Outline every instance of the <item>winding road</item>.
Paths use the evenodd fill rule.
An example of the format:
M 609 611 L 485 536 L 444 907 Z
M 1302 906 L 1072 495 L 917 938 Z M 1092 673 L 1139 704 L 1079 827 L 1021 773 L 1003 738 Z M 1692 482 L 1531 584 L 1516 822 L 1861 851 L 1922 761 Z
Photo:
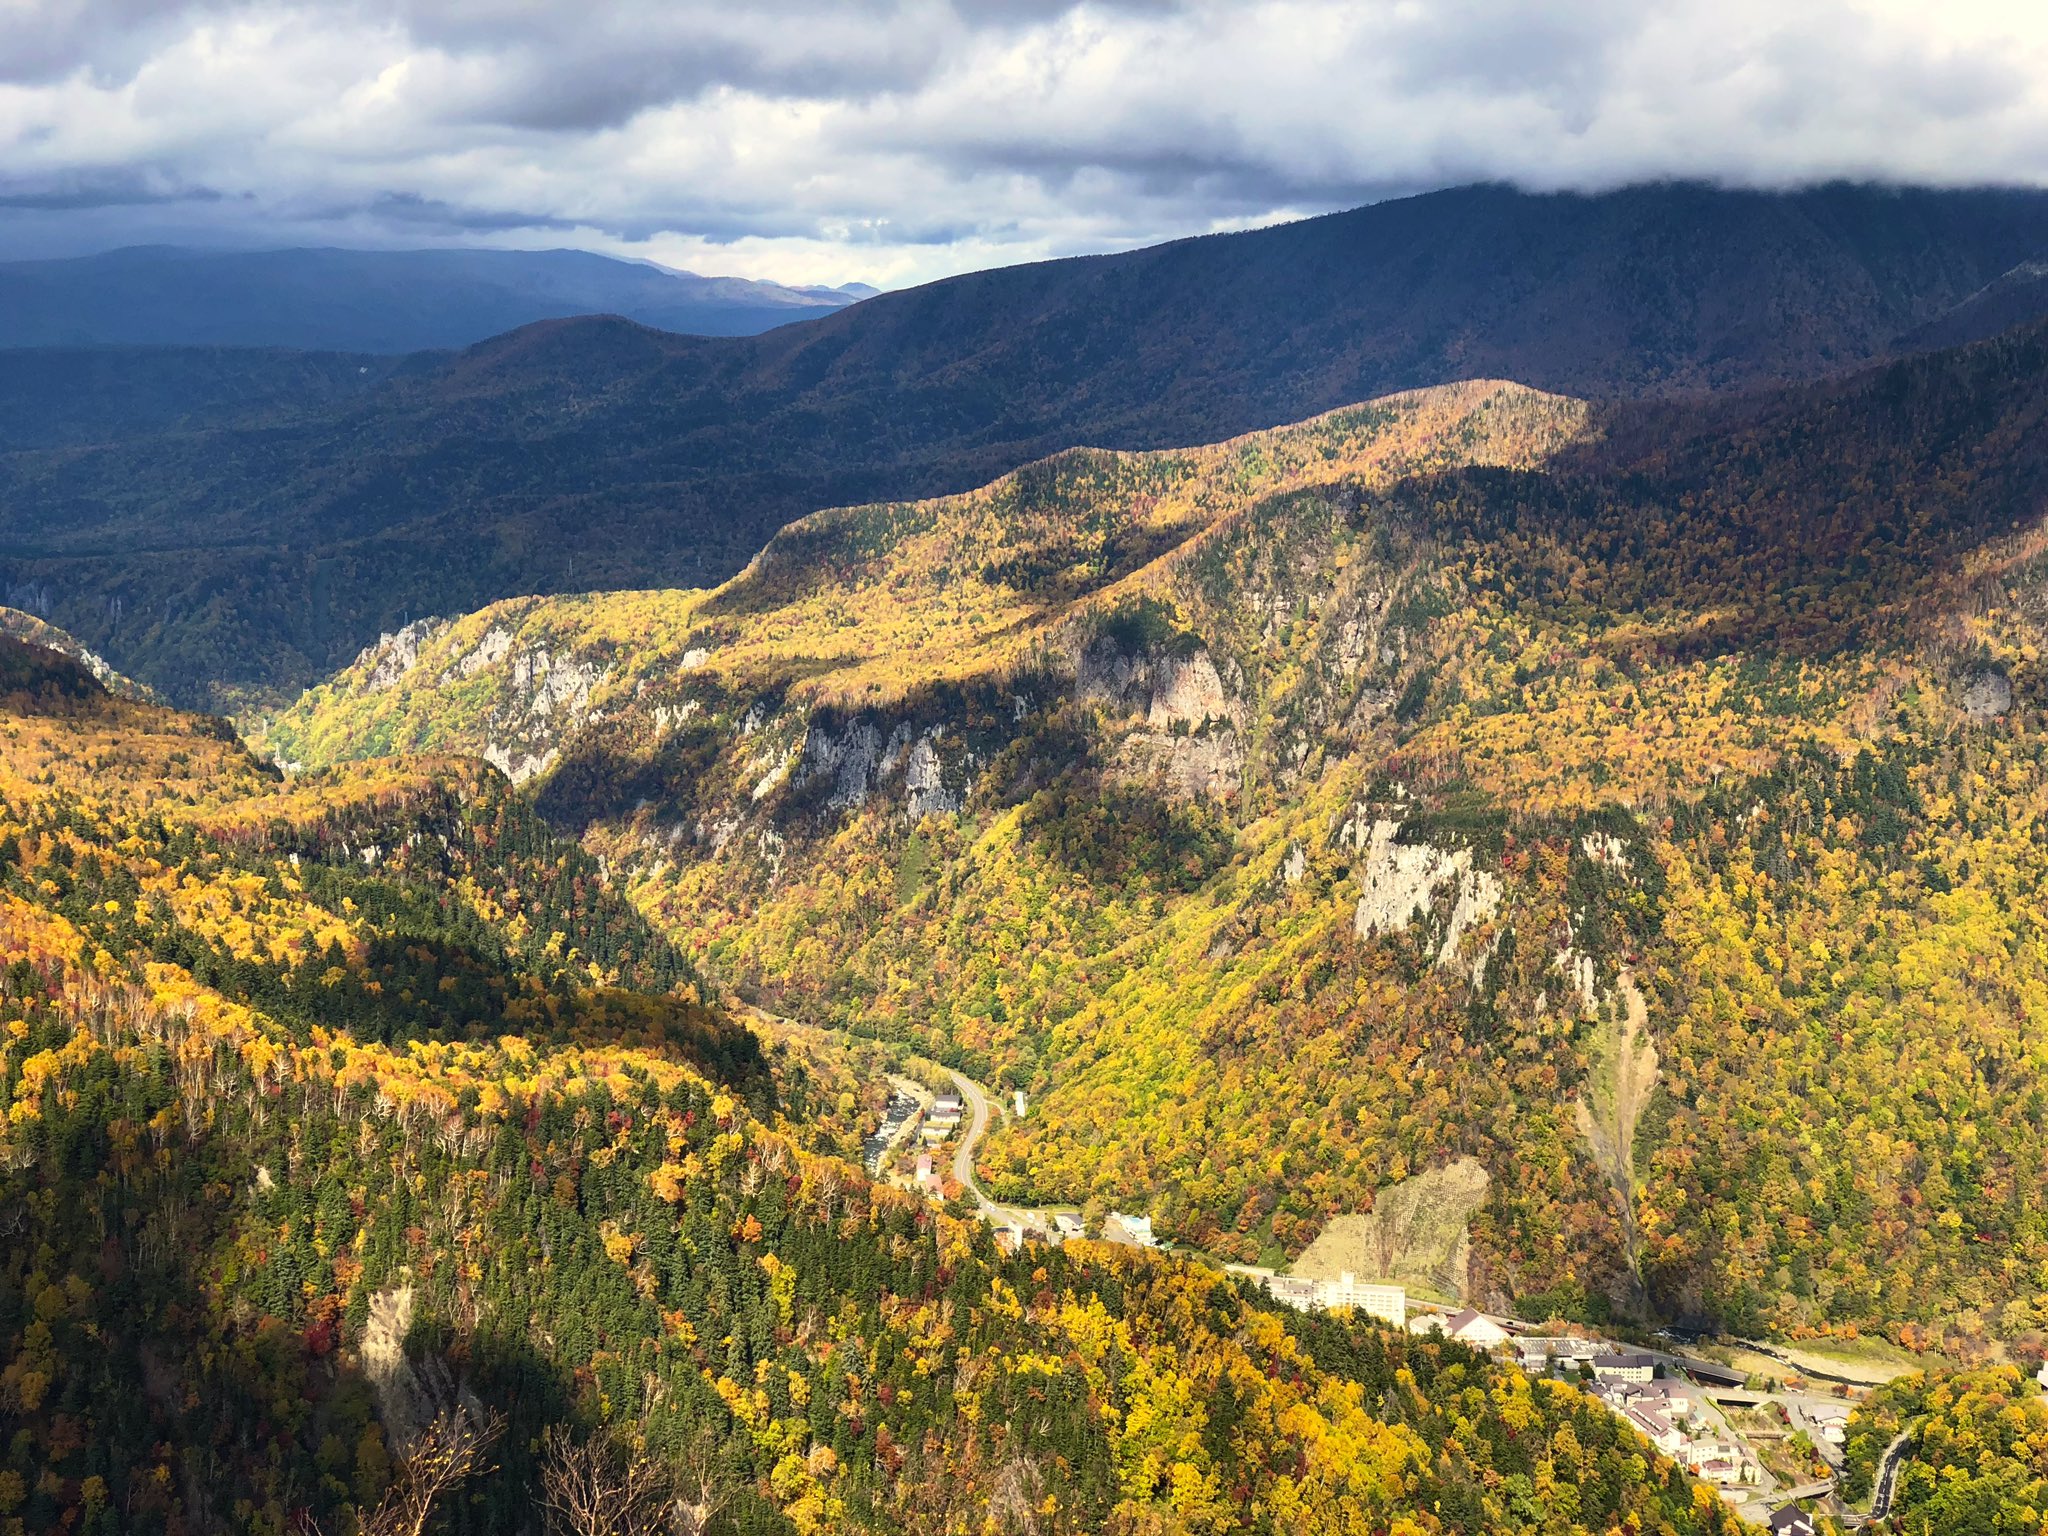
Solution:
M 986 1131 L 991 1117 L 990 1105 L 983 1087 L 956 1070 L 949 1070 L 968 1107 L 969 1123 L 955 1150 L 952 1167 L 955 1180 L 973 1196 L 980 1214 L 986 1219 L 1000 1219 L 994 1214 L 1002 1209 L 989 1200 L 974 1176 L 974 1155 Z
M 1872 1523 L 1885 1519 L 1888 1515 L 1895 1495 L 1898 1472 L 1913 1436 L 1913 1426 L 1901 1431 L 1888 1446 L 1881 1459 L 1875 1482 L 1871 1512 L 1868 1518 Z

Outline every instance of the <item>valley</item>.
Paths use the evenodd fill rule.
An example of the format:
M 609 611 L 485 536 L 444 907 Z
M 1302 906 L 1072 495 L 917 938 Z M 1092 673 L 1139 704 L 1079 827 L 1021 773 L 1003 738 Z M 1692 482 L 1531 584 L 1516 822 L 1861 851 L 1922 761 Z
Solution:
M 1742 1531 L 2018 1536 L 2048 1502 L 2048 1113 L 2048 193 L 1825 184 L 1782 193 L 1664 181 L 1597 194 L 1458 187 L 1305 221 L 956 277 L 890 294 L 707 280 L 579 251 L 139 253 L 0 274 L 0 296 L 84 281 L 74 315 L 198 342 L 288 320 L 337 352 L 134 342 L 0 353 L 0 1536 L 841 1536 L 1733 1536 Z M 595 307 L 712 305 L 734 335 L 672 335 Z M 149 300 L 161 263 L 197 274 L 183 310 Z M 574 312 L 489 336 L 505 304 Z
M 1502 1313 L 1695 1322 L 1797 1338 L 1861 1329 L 1968 1351 L 2035 1336 L 2044 1319 L 2025 1276 L 2042 1240 L 2032 1102 L 2032 917 L 1996 894 L 2036 878 L 2041 783 L 2028 694 L 2040 620 L 2037 468 L 2023 445 L 2041 410 L 2038 332 L 1704 415 L 1597 407 L 1493 384 L 1403 396 L 1213 449 L 1158 455 L 1067 454 L 957 499 L 826 512 L 794 525 L 725 588 L 519 600 L 388 641 L 268 726 L 268 750 L 309 766 L 389 751 L 468 751 L 509 767 L 541 813 L 617 873 L 651 923 L 764 1007 L 910 1046 L 1034 1106 L 984 1144 L 988 1191 L 1001 1202 L 1147 1211 L 1173 1239 L 1240 1262 L 1283 1260 L 1411 1174 L 1471 1156 L 1492 1178 L 1471 1225 L 1473 1299 Z M 1825 1142 L 1795 1131 L 1819 1105 L 1839 1129 Z

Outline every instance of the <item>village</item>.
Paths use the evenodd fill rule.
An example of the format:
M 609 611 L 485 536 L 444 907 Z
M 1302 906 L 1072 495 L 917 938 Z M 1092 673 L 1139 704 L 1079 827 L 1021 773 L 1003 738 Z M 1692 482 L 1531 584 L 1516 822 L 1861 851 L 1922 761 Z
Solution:
M 1761 1375 L 1678 1348 L 1648 1348 L 1581 1331 L 1536 1333 L 1525 1322 L 1414 1294 L 1389 1278 L 1285 1273 L 1261 1266 L 1225 1263 L 1221 1268 L 1280 1303 L 1302 1311 L 1351 1311 L 1418 1335 L 1433 1333 L 1518 1363 L 1528 1375 L 1570 1383 L 1593 1396 L 1649 1443 L 1716 1490 L 1738 1516 L 1775 1536 L 1816 1536 L 1815 1508 L 1855 1526 L 1874 1517 L 1847 1510 L 1835 1497 L 1850 1415 L 1863 1389 L 1844 1381 L 1817 1385 L 1788 1364 L 1782 1375 Z M 863 1144 L 869 1172 L 938 1201 L 966 1197 L 1008 1250 L 1030 1243 L 1059 1244 L 1089 1235 L 1079 1208 L 1020 1208 L 992 1202 L 973 1179 L 973 1154 L 992 1112 L 986 1089 L 954 1071 L 955 1091 L 937 1092 L 907 1077 L 895 1077 L 880 1126 Z M 1101 1241 L 1141 1248 L 1161 1247 L 1149 1216 L 1111 1210 L 1093 1234 Z M 1029 1112 L 1025 1094 L 1017 1091 L 1008 1109 L 1020 1119 Z

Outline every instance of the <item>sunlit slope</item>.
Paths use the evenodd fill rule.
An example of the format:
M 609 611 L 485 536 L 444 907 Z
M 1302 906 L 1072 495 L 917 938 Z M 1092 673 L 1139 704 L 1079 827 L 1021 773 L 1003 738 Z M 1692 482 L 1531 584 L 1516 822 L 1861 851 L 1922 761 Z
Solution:
M 2047 965 L 2033 892 L 2047 876 L 2037 727 L 2043 635 L 2042 434 L 2048 351 L 2038 330 L 1814 387 L 1715 403 L 1590 409 L 1506 386 L 1415 396 L 1190 456 L 1063 456 L 973 496 L 810 519 L 718 593 L 510 604 L 381 648 L 278 722 L 273 749 L 306 763 L 420 743 L 487 754 L 529 785 L 537 808 L 628 880 L 648 917 L 717 975 L 789 1011 L 911 1041 L 1029 1093 L 1030 1116 L 993 1134 L 984 1164 L 1007 1194 L 1149 1209 L 1176 1236 L 1231 1258 L 1284 1257 L 1409 1173 L 1472 1155 L 1491 1177 L 1473 1226 L 1467 1293 L 1535 1314 L 1642 1310 L 1754 1329 L 2024 1334 L 2048 1318 L 2039 1104 Z
M 438 1501 L 436 1528 L 497 1532 L 529 1520 L 567 1449 L 625 1466 L 708 1530 L 811 1536 L 850 1531 L 1415 1533 L 1603 1531 L 1616 1522 L 1667 1536 L 1727 1536 L 1733 1518 L 1600 1404 L 1461 1347 L 1260 1305 L 1214 1270 L 1092 1244 L 1004 1256 L 988 1230 L 876 1182 L 830 1150 L 861 1125 L 857 1093 L 738 1028 L 601 876 L 474 761 L 394 759 L 282 783 L 214 721 L 112 698 L 68 658 L 0 637 L 0 1201 L 11 1239 L 0 1247 L 0 1514 L 19 1532 L 392 1529 L 437 1421 L 495 1426 L 490 1455 Z M 1531 1501 L 1538 1479 L 1576 1512 Z

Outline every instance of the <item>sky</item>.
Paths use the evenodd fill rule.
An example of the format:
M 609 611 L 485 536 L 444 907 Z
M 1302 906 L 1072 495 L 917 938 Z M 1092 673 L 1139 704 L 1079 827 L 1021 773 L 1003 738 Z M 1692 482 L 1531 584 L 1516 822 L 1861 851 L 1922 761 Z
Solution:
M 1769 187 L 1832 179 L 2048 185 L 2048 3 L 2038 0 L 1119 0 L 1077 5 L 1055 0 L 340 0 L 0 0 L 0 258 L 75 254 L 129 244 L 582 247 L 708 273 L 795 282 L 906 285 L 953 272 L 1256 225 L 1475 180 L 1584 191 L 1672 176 Z

